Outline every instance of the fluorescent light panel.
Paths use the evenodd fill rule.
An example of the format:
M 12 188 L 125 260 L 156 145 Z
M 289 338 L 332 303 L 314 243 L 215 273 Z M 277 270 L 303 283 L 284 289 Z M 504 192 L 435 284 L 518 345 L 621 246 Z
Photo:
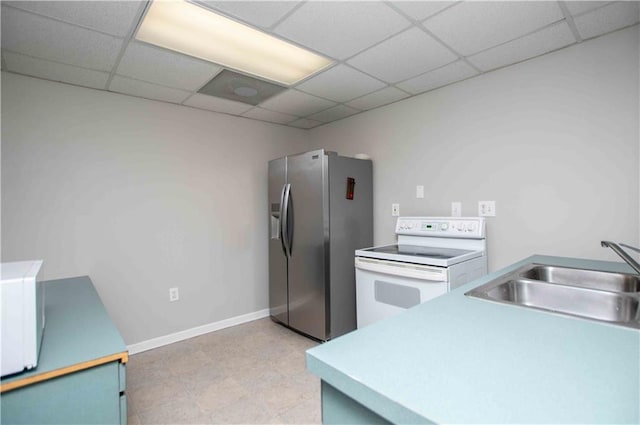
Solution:
M 136 34 L 136 39 L 142 41 L 192 56 L 243 72 L 287 85 L 291 85 L 331 65 L 332 61 L 326 58 L 244 25 L 199 6 L 185 1 L 153 1 Z

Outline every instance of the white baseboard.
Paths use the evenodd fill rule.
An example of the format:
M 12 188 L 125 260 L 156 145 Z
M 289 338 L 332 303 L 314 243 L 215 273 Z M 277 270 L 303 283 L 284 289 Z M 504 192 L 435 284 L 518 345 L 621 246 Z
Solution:
M 264 318 L 269 316 L 269 309 L 265 309 L 259 311 L 238 316 L 212 323 L 196 327 L 182 331 L 133 344 L 127 346 L 130 355 L 139 353 L 173 343 L 191 338 L 208 333 L 248 322 Z

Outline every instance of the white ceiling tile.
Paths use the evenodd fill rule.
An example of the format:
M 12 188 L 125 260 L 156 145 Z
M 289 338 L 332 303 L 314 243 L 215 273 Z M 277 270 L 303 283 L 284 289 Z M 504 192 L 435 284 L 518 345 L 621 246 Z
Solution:
M 227 15 L 235 17 L 247 23 L 264 28 L 268 28 L 276 23 L 290 11 L 301 2 L 293 1 L 202 1 L 202 3 Z
M 275 28 L 275 32 L 300 44 L 335 58 L 344 59 L 377 43 L 409 26 L 410 22 L 388 6 L 382 2 L 358 1 L 311 1 L 305 3 Z
M 413 19 L 421 21 L 456 3 L 456 1 L 391 1 L 390 3 L 397 7 Z
M 313 120 L 325 122 L 329 122 L 341 119 L 350 116 L 359 112 L 361 112 L 357 110 L 344 105 L 339 105 L 324 111 L 319 112 L 308 117 Z
M 145 98 L 164 101 L 172 103 L 180 103 L 188 97 L 191 93 L 186 91 L 174 89 L 124 77 L 115 75 L 109 87 L 109 90 L 117 92 Z
M 86 27 L 124 38 L 142 13 L 141 6 L 143 2 L 137 1 L 8 1 L 3 2 L 11 6 Z
M 55 62 L 48 61 L 5 51 L 3 53 L 6 63 L 6 69 L 9 71 L 41 78 L 56 81 L 82 86 L 100 89 L 104 89 L 109 77 L 109 73 L 99 71 L 95 71 Z
M 406 92 L 417 94 L 478 74 L 466 61 L 456 61 L 456 55 L 424 31 L 411 26 L 410 20 L 421 23 L 440 40 L 467 57 L 468 62 L 484 71 L 521 61 L 571 44 L 575 41 L 556 1 L 315 1 L 196 1 L 234 18 L 260 28 L 274 28 L 278 35 L 332 57 L 347 61 L 313 77 L 299 85 L 267 100 L 258 107 L 201 94 L 190 95 L 220 71 L 219 66 L 142 43 L 132 42 L 125 52 L 109 90 L 154 99 L 185 105 L 303 128 L 310 128 L 408 97 Z M 2 70 L 88 87 L 103 88 L 123 46 L 123 37 L 135 27 L 144 1 L 2 1 Z M 573 17 L 580 35 L 586 39 L 637 23 L 640 19 L 639 1 L 567 1 L 562 3 Z M 392 88 L 380 80 L 397 84 Z
M 267 109 L 298 116 L 306 116 L 331 107 L 336 105 L 336 103 L 307 94 L 296 90 L 290 89 L 263 102 L 260 106 Z
M 447 48 L 420 29 L 414 27 L 391 38 L 372 48 L 361 53 L 348 61 L 349 64 L 367 73 L 387 82 L 393 83 L 407 79 L 456 60 L 457 56 Z
M 291 126 L 304 129 L 308 129 L 316 127 L 325 123 L 319 121 L 308 119 L 303 118 L 298 120 L 297 120 L 290 123 L 287 125 Z
M 553 1 L 473 1 L 460 3 L 426 20 L 424 24 L 427 29 L 459 53 L 466 56 L 514 39 L 541 28 L 564 18 L 557 2 Z
M 183 103 L 185 105 L 217 112 L 221 112 L 235 115 L 239 115 L 254 107 L 252 105 L 248 105 L 243 103 L 201 94 L 195 94 Z
M 612 2 L 608 1 L 565 1 L 564 3 L 571 15 L 575 16 L 583 13 L 603 6 Z
M 338 65 L 300 84 L 297 88 L 303 91 L 338 102 L 345 102 L 380 89 L 385 86 L 385 84 L 345 65 Z
M 223 69 L 219 66 L 168 50 L 135 42 L 130 42 L 121 60 L 117 70 L 117 74 L 175 88 L 191 91 L 196 91 Z
M 284 124 L 294 121 L 298 119 L 298 117 L 291 115 L 255 107 L 242 115 L 246 117 L 275 123 Z
M 417 77 L 398 84 L 397 86 L 413 94 L 418 94 L 430 90 L 468 78 L 478 74 L 479 73 L 462 60 L 450 64 Z
M 487 71 L 527 59 L 567 46 L 576 42 L 575 38 L 566 22 L 561 22 L 518 39 L 487 50 L 467 58 L 471 63 L 479 68 L 483 71 Z
M 409 97 L 407 93 L 394 87 L 387 87 L 381 90 L 359 98 L 347 103 L 348 106 L 362 110 L 366 110 L 375 108 L 384 105 Z
M 18 53 L 97 70 L 109 71 L 114 65 L 123 42 L 121 39 L 31 14 L 8 7 L 2 7 L 2 48 Z
M 624 1 L 620 2 L 616 2 L 588 13 L 578 16 L 574 20 L 579 33 L 584 39 L 592 38 L 636 23 L 640 20 L 640 3 L 636 1 Z

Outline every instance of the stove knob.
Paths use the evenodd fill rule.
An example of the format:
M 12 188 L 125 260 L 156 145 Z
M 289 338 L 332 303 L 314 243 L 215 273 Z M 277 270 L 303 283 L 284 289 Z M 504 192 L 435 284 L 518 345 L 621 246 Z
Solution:
M 467 231 L 471 232 L 476 230 L 476 224 L 472 222 L 470 222 L 467 227 Z
M 465 229 L 465 224 L 463 223 L 459 223 L 457 229 L 458 227 L 458 231 L 464 231 Z

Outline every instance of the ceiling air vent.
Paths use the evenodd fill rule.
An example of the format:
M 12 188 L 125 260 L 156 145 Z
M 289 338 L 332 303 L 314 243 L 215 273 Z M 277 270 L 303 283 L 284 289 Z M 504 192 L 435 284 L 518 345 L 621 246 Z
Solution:
M 257 105 L 269 98 L 287 89 L 287 88 L 228 70 L 223 70 L 197 92 L 202 94 L 219 97 L 252 105 Z

